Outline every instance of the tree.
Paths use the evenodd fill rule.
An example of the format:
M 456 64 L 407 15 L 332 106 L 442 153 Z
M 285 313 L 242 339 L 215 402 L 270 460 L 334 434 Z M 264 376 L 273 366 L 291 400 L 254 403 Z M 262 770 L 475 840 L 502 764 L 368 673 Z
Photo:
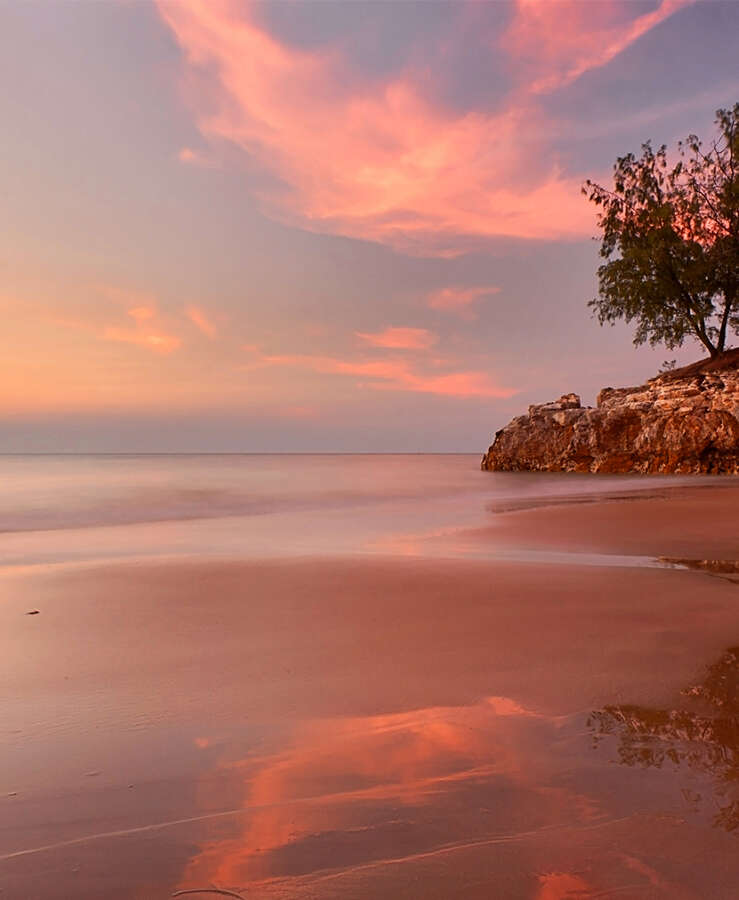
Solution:
M 664 144 L 655 152 L 649 142 L 643 144 L 641 158 L 628 153 L 614 164 L 614 185 L 612 191 L 588 180 L 582 191 L 599 209 L 598 224 L 602 231 L 600 255 L 606 261 L 598 268 L 599 296 L 588 304 L 594 309 L 601 324 L 624 320 L 637 323 L 634 344 L 664 344 L 671 349 L 681 345 L 687 337 L 697 338 L 714 358 L 725 350 L 730 329 L 739 332 L 739 102 L 731 109 L 719 109 L 716 114 L 717 135 L 706 150 L 695 134 L 678 143 L 677 161 L 671 167 Z

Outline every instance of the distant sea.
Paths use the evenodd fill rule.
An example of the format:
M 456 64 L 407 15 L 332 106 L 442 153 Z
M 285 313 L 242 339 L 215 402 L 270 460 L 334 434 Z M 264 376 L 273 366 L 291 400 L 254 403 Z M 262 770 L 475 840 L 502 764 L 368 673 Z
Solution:
M 437 539 L 489 525 L 498 511 L 570 501 L 583 501 L 603 494 L 641 491 L 690 482 L 690 478 L 481 472 L 478 454 L 438 455 L 415 454 L 359 455 L 204 454 L 200 455 L 0 455 L 0 565 L 43 565 L 51 563 L 93 562 L 116 558 L 190 556 L 264 557 L 363 554 L 444 555 L 444 544 Z M 454 555 L 453 540 L 445 546 Z

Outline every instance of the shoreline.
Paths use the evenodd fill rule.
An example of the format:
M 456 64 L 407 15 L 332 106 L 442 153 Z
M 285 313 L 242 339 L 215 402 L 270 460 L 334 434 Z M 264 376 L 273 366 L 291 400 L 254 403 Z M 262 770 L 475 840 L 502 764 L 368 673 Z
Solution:
M 710 885 L 710 896 L 729 900 L 739 877 L 739 861 L 726 860 L 728 834 L 705 824 L 717 783 L 710 772 L 609 767 L 613 736 L 588 737 L 590 714 L 623 704 L 635 709 L 680 709 L 688 689 L 739 639 L 737 583 L 689 569 L 431 557 L 433 542 L 422 555 L 258 560 L 132 560 L 15 572 L 2 581 L 0 648 L 6 790 L 0 797 L 0 876 L 9 900 L 151 896 L 216 884 L 258 897 L 412 897 L 420 882 L 425 896 L 481 898 L 491 895 L 491 859 L 506 874 L 507 898 L 549 897 L 535 891 L 570 883 L 586 896 L 634 882 L 633 897 L 699 897 L 694 884 Z M 588 551 L 685 550 L 687 559 L 727 558 L 739 487 L 683 489 L 679 495 L 553 506 L 502 513 L 472 539 L 499 545 Z M 641 859 L 668 886 L 659 889 L 629 864 L 625 859 Z M 697 847 L 705 861 L 686 874 L 681 861 Z M 644 850 L 658 837 L 663 850 Z M 592 845 L 586 858 L 574 848 Z
M 477 558 L 503 562 L 511 559 L 511 550 L 533 551 L 528 557 L 518 553 L 513 562 L 561 562 L 554 555 L 570 555 L 572 564 L 585 563 L 585 554 L 617 557 L 653 559 L 657 565 L 662 557 L 700 558 L 701 545 L 730 559 L 739 551 L 732 542 L 731 517 L 726 515 L 726 497 L 733 494 L 739 507 L 739 480 L 726 477 L 726 483 L 718 484 L 714 477 L 701 484 L 678 483 L 658 488 L 653 484 L 605 492 L 548 494 L 515 500 L 490 500 L 479 511 L 488 520 L 483 525 L 441 520 L 429 531 L 419 530 L 420 519 L 402 518 L 397 532 L 388 536 L 378 529 L 387 527 L 385 521 L 375 517 L 365 532 L 330 542 L 330 531 L 308 537 L 294 526 L 297 521 L 310 533 L 316 509 L 298 509 L 289 514 L 293 522 L 284 543 L 295 543 L 300 550 L 284 550 L 275 539 L 286 511 L 247 516 L 235 515 L 104 523 L 0 532 L 3 553 L 0 557 L 0 575 L 28 574 L 35 569 L 57 570 L 155 562 L 188 563 L 194 559 L 212 563 L 288 559 L 392 559 L 399 555 L 429 559 Z M 690 543 L 641 551 L 639 540 L 649 543 L 653 536 L 634 530 L 633 539 L 624 543 L 622 534 L 629 504 L 646 504 L 669 511 L 672 503 L 678 516 L 691 515 L 694 502 L 701 513 L 711 514 L 704 501 L 715 501 L 723 509 L 727 535 L 718 546 L 715 533 L 697 533 Z M 399 498 L 348 509 L 330 508 L 321 516 L 341 531 L 342 516 L 364 513 L 389 513 Z M 621 521 L 594 543 L 589 517 L 601 518 L 621 505 Z M 246 529 L 252 540 L 266 522 L 272 542 L 257 541 L 257 547 L 233 539 Z M 462 497 L 438 496 L 430 505 L 461 504 Z M 669 523 L 669 512 L 658 521 L 661 527 Z M 411 503 L 410 498 L 400 498 L 401 505 Z M 566 477 L 599 479 L 591 475 Z M 644 476 L 652 482 L 661 476 Z M 154 553 L 151 549 L 156 543 L 161 549 Z M 555 528 L 558 538 L 547 533 Z

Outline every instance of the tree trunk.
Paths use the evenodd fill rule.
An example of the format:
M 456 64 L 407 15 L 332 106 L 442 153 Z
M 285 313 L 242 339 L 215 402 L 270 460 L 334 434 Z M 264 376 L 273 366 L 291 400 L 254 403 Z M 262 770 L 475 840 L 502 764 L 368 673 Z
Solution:
M 724 310 L 722 315 L 721 322 L 717 344 L 717 354 L 723 353 L 725 349 L 727 330 L 728 323 L 733 305 L 733 297 L 726 297 L 725 300 Z
M 708 351 L 710 356 L 712 359 L 718 356 L 720 352 L 717 347 L 713 344 L 708 336 L 703 324 L 693 321 L 693 329 L 695 334 Z

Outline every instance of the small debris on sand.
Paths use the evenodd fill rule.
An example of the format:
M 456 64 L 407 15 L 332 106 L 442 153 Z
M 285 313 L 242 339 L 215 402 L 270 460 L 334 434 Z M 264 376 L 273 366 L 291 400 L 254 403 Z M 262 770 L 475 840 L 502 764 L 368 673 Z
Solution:
M 174 898 L 186 895 L 199 894 L 218 894 L 224 896 L 236 898 L 239 900 L 244 900 L 243 895 L 226 889 L 216 888 L 203 888 L 201 889 L 188 889 L 175 891 L 171 896 Z

